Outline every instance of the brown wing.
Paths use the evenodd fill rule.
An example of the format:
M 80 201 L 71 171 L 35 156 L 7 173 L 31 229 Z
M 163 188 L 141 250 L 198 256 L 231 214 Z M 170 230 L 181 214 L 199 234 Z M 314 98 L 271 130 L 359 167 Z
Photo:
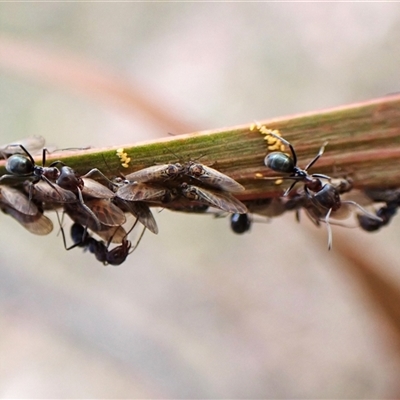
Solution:
M 246 190 L 244 187 L 233 179 L 226 175 L 210 167 L 205 166 L 199 163 L 190 162 L 186 164 L 186 174 L 191 177 L 198 180 L 204 184 L 208 185 L 212 187 L 230 192 L 238 192 Z
M 25 215 L 30 216 L 36 216 L 39 212 L 35 204 L 31 201 L 29 201 L 28 197 L 20 191 L 14 188 L 6 186 L 0 186 L 0 202 L 16 210 Z
M 186 198 L 206 204 L 213 206 L 227 212 L 232 213 L 236 213 L 243 214 L 248 212 L 246 206 L 230 194 L 225 192 L 221 192 L 213 191 L 209 189 L 199 188 L 195 186 L 191 185 L 182 185 L 182 193 Z
M 127 184 L 119 188 L 116 193 L 116 196 L 124 200 L 131 201 L 155 200 L 154 201 L 160 200 L 168 193 L 168 189 L 161 186 L 151 185 L 150 184 L 133 182 L 134 183 Z
M 35 216 L 26 215 L 8 206 L 2 206 L 1 209 L 7 214 L 11 216 L 18 222 L 26 229 L 30 232 L 37 235 L 46 235 L 50 233 L 53 229 L 53 224 L 51 220 L 45 216 L 43 214 L 39 213 Z
M 94 231 L 97 235 L 101 237 L 106 243 L 110 242 L 111 243 L 120 244 L 122 243 L 125 238 L 126 240 L 127 233 L 125 229 L 121 226 L 115 227 L 110 227 L 102 226 L 102 228 L 103 229 Z
M 116 228 L 115 226 L 107 226 L 101 223 L 99 228 L 94 220 L 87 213 L 80 203 L 75 203 L 73 204 L 64 204 L 64 210 L 67 215 L 75 222 L 89 229 L 100 236 L 104 239 L 108 241 L 111 235 L 115 233 L 115 235 L 112 241 L 114 243 L 122 243 L 122 239 L 127 236 L 125 230 L 121 227 Z M 123 229 L 123 233 L 121 237 L 122 232 L 119 228 Z
M 120 226 L 126 222 L 126 218 L 124 212 L 109 200 L 103 199 L 93 199 L 85 202 L 85 203 L 93 212 L 102 225 L 111 226 Z
M 82 194 L 88 196 L 95 198 L 104 199 L 111 199 L 116 195 L 112 191 L 102 184 L 92 179 L 88 178 L 82 178 L 83 182 L 84 182 L 84 186 L 82 190 Z
M 46 182 L 41 180 L 34 184 L 27 182 L 25 184 L 25 189 L 28 194 L 31 192 L 34 199 L 42 202 L 55 203 L 72 203 L 77 201 L 77 196 L 72 192 L 68 190 L 61 188 L 58 184 L 53 183 L 53 187 Z

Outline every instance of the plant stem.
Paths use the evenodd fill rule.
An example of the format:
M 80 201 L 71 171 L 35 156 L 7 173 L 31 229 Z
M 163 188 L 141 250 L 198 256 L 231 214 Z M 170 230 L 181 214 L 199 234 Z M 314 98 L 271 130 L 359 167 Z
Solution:
M 400 161 L 400 94 L 326 110 L 257 122 L 271 129 L 278 129 L 283 137 L 292 143 L 297 153 L 299 166 L 304 167 L 317 153 L 323 142 L 328 141 L 324 154 L 310 171 L 334 176 L 348 176 L 354 179 L 354 186 L 361 189 L 375 187 L 375 188 L 400 187 L 400 177 L 398 165 Z M 264 158 L 268 152 L 264 136 L 257 130 L 250 130 L 250 124 L 182 135 L 149 142 L 108 148 L 69 152 L 63 151 L 48 157 L 48 161 L 60 160 L 82 174 L 96 167 L 109 177 L 116 175 L 120 172 L 126 174 L 151 165 L 182 161 L 195 160 L 219 170 L 237 180 L 246 187 L 246 191 L 237 196 L 241 200 L 257 199 L 281 195 L 286 184 L 279 186 L 273 181 L 257 179 L 256 174 L 275 176 L 264 165 Z M 128 168 L 123 168 L 115 150 L 122 147 L 131 159 Z M 0 164 L 0 175 L 6 173 L 3 160 Z

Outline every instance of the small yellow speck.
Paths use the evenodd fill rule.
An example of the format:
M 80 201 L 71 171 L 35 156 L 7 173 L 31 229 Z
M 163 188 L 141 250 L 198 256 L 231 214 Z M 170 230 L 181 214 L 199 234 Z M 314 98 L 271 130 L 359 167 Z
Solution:
M 275 181 L 275 185 L 280 185 L 284 182 L 283 181 L 282 179 L 278 179 Z
M 250 131 L 252 131 L 256 128 L 256 124 L 252 123 L 250 126 Z
M 255 173 L 255 177 L 259 178 L 263 178 L 263 175 L 260 173 Z

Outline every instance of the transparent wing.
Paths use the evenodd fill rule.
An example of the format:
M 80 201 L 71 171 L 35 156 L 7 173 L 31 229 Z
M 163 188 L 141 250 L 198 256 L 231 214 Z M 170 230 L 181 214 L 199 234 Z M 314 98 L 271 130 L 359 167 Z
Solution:
M 93 212 L 102 225 L 111 226 L 120 226 L 126 222 L 126 218 L 124 212 L 118 207 L 109 200 L 103 199 L 95 199 L 84 202 Z
M 116 196 L 124 200 L 131 201 L 154 200 L 154 201 L 162 199 L 167 193 L 168 189 L 163 187 L 142 183 L 132 182 L 134 183 L 124 185 L 117 190 Z
M 2 206 L 1 209 L 7 214 L 14 218 L 18 222 L 26 229 L 30 232 L 37 235 L 46 235 L 50 233 L 53 229 L 53 224 L 51 220 L 39 212 L 36 216 L 26 215 L 8 206 Z
M 186 198 L 194 200 L 213 206 L 222 210 L 231 213 L 236 213 L 243 214 L 248 212 L 246 206 L 230 194 L 225 192 L 218 192 L 207 189 L 201 188 L 191 185 L 185 185 L 182 190 L 182 193 Z
M 198 180 L 203 183 L 210 186 L 223 190 L 230 192 L 238 192 L 246 190 L 244 187 L 233 179 L 226 175 L 210 167 L 197 163 L 190 162 L 186 164 L 186 174 L 191 177 Z
M 88 196 L 95 198 L 104 199 L 112 199 L 115 195 L 113 191 L 112 191 L 102 184 L 92 179 L 88 178 L 82 178 L 83 182 L 84 182 L 84 186 L 82 190 L 82 194 Z
M 14 188 L 6 186 L 0 186 L 0 202 L 8 206 L 25 215 L 30 216 L 36 216 L 39 212 L 36 206 L 33 202 L 29 200 L 27 196 L 18 190 Z

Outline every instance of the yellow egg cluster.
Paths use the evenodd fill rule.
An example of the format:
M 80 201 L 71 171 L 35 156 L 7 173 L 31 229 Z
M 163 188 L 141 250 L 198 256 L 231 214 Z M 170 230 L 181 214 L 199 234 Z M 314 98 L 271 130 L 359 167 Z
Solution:
M 131 158 L 129 158 L 127 153 L 126 152 L 125 153 L 123 148 L 118 148 L 116 152 L 117 157 L 119 157 L 120 158 L 122 167 L 127 168 L 129 167 L 129 163 L 131 160 Z
M 281 136 L 279 130 L 275 129 L 270 129 L 265 126 L 266 125 L 262 125 L 255 123 L 254 123 L 250 125 L 250 130 L 252 131 L 257 129 L 261 134 L 266 135 L 265 139 L 267 142 L 267 147 L 269 151 L 281 151 L 281 152 L 285 151 L 285 145 L 281 142 L 275 137 L 270 134 L 273 133 L 274 135 Z

